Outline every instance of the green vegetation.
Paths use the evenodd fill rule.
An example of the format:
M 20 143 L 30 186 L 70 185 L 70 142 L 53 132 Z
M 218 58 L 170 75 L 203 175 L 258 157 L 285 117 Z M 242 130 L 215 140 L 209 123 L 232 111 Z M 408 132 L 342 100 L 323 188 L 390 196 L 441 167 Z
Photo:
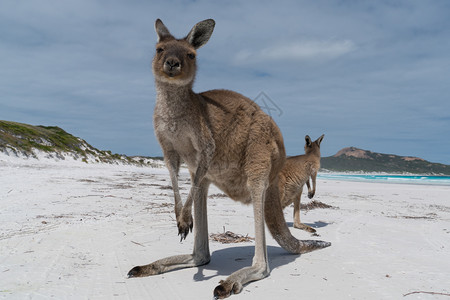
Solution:
M 112 154 L 111 151 L 102 151 L 95 148 L 90 145 L 85 141 L 70 134 L 58 127 L 52 126 L 34 126 L 15 122 L 5 121 L 0 121 L 0 151 L 12 153 L 32 157 L 36 157 L 34 150 L 39 150 L 51 154 L 60 155 L 63 153 L 68 153 L 84 162 L 88 163 L 89 159 L 93 159 L 97 162 L 114 163 L 123 163 L 139 165 L 146 165 L 153 164 L 147 158 L 141 158 L 140 161 L 124 155 Z
M 84 151 L 79 148 L 83 145 L 83 141 L 69 134 L 60 128 L 56 127 L 34 126 L 14 122 L 0 121 L 0 150 L 7 148 L 13 148 L 24 153 L 24 154 L 33 155 L 32 149 L 38 149 L 45 152 L 49 152 L 57 150 L 71 152 L 76 152 L 82 155 Z
M 450 165 L 446 165 L 437 163 L 432 163 L 419 158 L 413 158 L 387 154 L 376 153 L 364 150 L 352 148 L 360 153 L 363 152 L 363 157 L 357 157 L 343 153 L 344 154 L 321 158 L 321 168 L 326 170 L 338 172 L 379 172 L 399 174 L 407 173 L 418 174 L 450 175 Z M 346 149 L 342 149 L 338 154 L 343 152 Z

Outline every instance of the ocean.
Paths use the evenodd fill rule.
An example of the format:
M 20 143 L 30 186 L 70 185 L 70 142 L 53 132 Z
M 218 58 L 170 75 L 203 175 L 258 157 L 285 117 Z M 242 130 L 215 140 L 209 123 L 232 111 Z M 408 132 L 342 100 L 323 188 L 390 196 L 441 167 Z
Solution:
M 395 183 L 415 184 L 428 185 L 446 185 L 450 186 L 450 176 L 439 176 L 417 175 L 388 175 L 380 174 L 382 175 L 364 174 L 348 174 L 342 173 L 338 174 L 328 173 L 319 173 L 317 177 L 319 179 L 339 180 L 350 181 L 372 182 Z

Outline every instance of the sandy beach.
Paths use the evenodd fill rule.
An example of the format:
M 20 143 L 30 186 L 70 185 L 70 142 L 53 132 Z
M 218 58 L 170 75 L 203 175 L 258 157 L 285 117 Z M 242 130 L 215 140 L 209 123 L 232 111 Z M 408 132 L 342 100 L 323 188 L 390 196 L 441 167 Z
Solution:
M 204 267 L 181 270 L 147 278 L 127 279 L 126 274 L 132 266 L 145 264 L 166 256 L 192 252 L 193 234 L 180 244 L 174 217 L 172 193 L 167 169 L 158 168 L 67 163 L 51 163 L 0 159 L 0 299 L 211 299 L 214 287 L 234 271 L 252 263 L 254 242 L 227 244 L 210 241 L 212 262 Z M 315 199 L 334 208 L 303 211 L 301 217 L 303 222 L 317 229 L 318 237 L 292 227 L 292 206 L 285 209 L 285 217 L 294 235 L 300 239 L 319 239 L 331 242 L 332 247 L 302 255 L 292 255 L 283 250 L 266 230 L 271 273 L 266 279 L 246 285 L 241 293 L 229 299 L 447 299 L 450 290 L 450 186 L 350 182 L 318 179 Z M 210 190 L 208 204 L 209 233 L 221 233 L 225 230 L 254 237 L 252 208 L 232 201 L 213 185 Z M 189 190 L 189 175 L 184 171 L 180 174 L 181 194 L 186 196 Z M 310 202 L 304 194 L 303 203 Z

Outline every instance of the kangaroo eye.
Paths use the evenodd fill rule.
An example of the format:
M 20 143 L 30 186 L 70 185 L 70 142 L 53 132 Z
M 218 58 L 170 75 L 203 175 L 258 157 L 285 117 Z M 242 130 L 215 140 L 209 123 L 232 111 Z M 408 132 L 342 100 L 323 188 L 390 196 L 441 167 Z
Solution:
M 189 53 L 188 56 L 190 59 L 194 59 L 195 58 L 195 54 L 191 53 Z
M 156 51 L 157 53 L 161 53 L 165 50 L 162 48 L 157 48 Z

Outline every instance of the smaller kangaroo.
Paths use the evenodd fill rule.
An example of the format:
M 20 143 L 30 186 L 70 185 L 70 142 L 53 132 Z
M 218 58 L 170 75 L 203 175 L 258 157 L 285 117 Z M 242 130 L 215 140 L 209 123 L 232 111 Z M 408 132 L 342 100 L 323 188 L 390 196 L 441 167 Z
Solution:
M 300 222 L 300 202 L 304 184 L 306 183 L 308 190 L 308 196 L 310 199 L 314 197 L 316 186 L 316 179 L 317 173 L 320 168 L 320 160 L 321 156 L 320 151 L 320 145 L 324 137 L 324 133 L 316 141 L 312 142 L 310 137 L 306 134 L 305 139 L 306 143 L 304 148 L 305 150 L 305 154 L 291 157 L 288 157 L 284 166 L 279 176 L 279 181 L 280 199 L 283 209 L 294 202 L 294 227 L 300 229 L 313 233 L 317 231 L 311 227 Z M 312 181 L 312 191 L 309 181 L 310 177 Z

